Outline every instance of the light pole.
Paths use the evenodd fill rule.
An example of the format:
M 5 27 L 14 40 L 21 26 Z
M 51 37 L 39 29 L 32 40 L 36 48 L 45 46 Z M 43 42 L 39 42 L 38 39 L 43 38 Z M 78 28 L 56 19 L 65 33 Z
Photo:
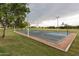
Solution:
M 56 17 L 57 21 L 57 32 L 58 32 L 58 28 L 59 24 L 58 23 L 59 23 L 58 18 L 59 20 L 59 16 Z
M 67 36 L 68 34 L 68 25 L 66 23 L 65 25 L 63 21 L 62 24 L 62 25 L 66 26 L 67 32 Z
M 67 31 L 67 36 L 68 34 L 68 26 L 69 25 L 65 24 Z
M 28 38 L 29 36 L 29 22 L 27 18 L 27 21 L 28 25 L 27 32 Z

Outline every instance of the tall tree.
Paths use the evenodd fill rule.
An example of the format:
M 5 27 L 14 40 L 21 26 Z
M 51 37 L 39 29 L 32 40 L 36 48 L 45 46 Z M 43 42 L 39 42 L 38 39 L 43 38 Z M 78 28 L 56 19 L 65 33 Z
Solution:
M 14 28 L 17 23 L 15 23 L 17 20 L 20 21 L 24 21 L 26 17 L 26 16 L 30 11 L 29 6 L 28 8 L 27 4 L 21 3 L 17 3 L 13 4 L 9 3 L 4 3 L 6 4 L 0 4 L 0 21 L 3 27 L 4 28 L 2 37 L 3 37 L 4 39 L 5 35 L 6 28 L 8 25 L 9 27 L 12 22 L 14 23 L 14 24 Z

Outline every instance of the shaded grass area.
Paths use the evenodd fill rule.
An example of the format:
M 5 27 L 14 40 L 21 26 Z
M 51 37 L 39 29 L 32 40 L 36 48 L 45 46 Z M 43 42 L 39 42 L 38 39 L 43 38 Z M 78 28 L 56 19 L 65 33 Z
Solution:
M 14 33 L 12 29 L 7 29 L 6 32 L 6 37 L 3 39 L 1 38 L 2 32 L 1 28 L 0 30 L 0 55 L 15 55 L 13 56 L 17 55 L 21 55 L 22 56 L 23 55 L 30 56 L 28 55 L 33 56 L 38 56 L 36 55 L 41 56 L 39 55 L 43 56 L 47 56 L 45 55 L 52 56 L 57 56 L 55 55 L 60 56 L 76 55 L 79 55 L 79 32 L 76 38 L 70 48 L 68 52 L 64 52 L 57 49 L 51 47 L 39 42 L 26 37 L 19 35 L 15 33 Z M 79 30 L 74 30 L 77 31 Z

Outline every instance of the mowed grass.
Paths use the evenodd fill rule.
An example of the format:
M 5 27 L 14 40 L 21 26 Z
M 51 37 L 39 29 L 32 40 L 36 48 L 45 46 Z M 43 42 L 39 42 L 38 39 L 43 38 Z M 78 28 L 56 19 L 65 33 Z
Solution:
M 2 34 L 2 29 L 0 29 L 0 55 L 8 55 L 12 56 L 10 55 L 17 56 L 24 56 L 22 55 L 27 56 L 57 56 L 55 55 L 60 56 L 65 56 L 76 55 L 74 56 L 79 55 L 79 32 L 76 38 L 70 48 L 68 52 L 64 52 L 57 49 L 51 47 L 39 42 L 34 40 L 27 37 L 22 36 L 18 34 L 15 33 L 15 31 L 14 33 L 12 29 L 7 29 L 6 32 L 6 37 L 3 39 L 1 38 Z M 79 30 L 74 30 L 77 31 Z

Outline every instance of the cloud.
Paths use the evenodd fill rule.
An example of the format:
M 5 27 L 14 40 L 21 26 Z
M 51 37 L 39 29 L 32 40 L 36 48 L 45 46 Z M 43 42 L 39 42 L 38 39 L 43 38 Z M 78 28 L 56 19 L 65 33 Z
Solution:
M 55 20 L 56 18 L 56 16 L 60 16 L 60 18 L 61 18 L 74 15 L 75 14 L 79 14 L 79 4 L 77 3 L 30 3 L 29 6 L 31 10 L 30 14 L 28 16 L 29 21 L 32 23 L 39 23 L 45 20 Z

